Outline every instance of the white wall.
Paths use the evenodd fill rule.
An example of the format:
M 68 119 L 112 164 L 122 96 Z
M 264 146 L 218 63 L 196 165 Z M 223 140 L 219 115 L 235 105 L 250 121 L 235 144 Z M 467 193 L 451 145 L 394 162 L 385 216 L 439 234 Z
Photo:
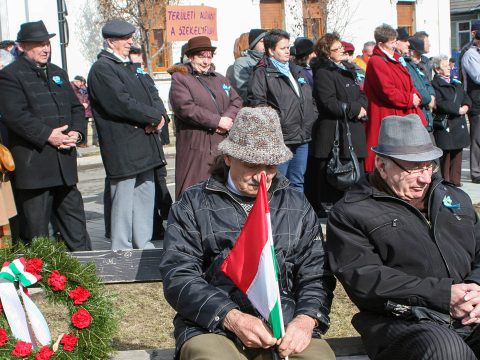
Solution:
M 416 8 L 416 30 L 418 31 L 422 30 L 428 33 L 431 46 L 431 50 L 428 56 L 434 56 L 440 54 L 450 55 L 451 47 L 451 35 L 450 12 L 450 0 L 418 0 Z

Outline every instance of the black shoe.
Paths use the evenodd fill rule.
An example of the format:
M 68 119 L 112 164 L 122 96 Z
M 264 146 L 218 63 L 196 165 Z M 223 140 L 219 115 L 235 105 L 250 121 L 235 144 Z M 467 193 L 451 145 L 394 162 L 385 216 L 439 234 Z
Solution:
M 472 183 L 479 184 L 480 184 L 480 176 L 478 177 L 472 178 Z

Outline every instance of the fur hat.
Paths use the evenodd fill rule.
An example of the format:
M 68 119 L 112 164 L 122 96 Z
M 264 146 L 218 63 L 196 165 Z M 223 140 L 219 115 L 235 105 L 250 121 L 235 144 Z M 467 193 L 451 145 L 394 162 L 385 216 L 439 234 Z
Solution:
M 246 107 L 240 110 L 230 131 L 228 137 L 219 144 L 218 148 L 221 153 L 228 155 L 248 163 L 268 165 L 278 165 L 292 158 L 292 153 L 284 143 L 279 117 L 277 113 L 274 109 L 267 107 L 262 107 L 252 108 Z
M 437 159 L 442 156 L 442 150 L 433 145 L 429 134 L 418 115 L 414 114 L 410 114 L 403 117 L 394 115 L 385 117 L 381 123 L 379 137 L 377 146 L 372 147 L 372 151 L 381 156 L 393 158 L 406 161 L 417 162 L 429 161 Z

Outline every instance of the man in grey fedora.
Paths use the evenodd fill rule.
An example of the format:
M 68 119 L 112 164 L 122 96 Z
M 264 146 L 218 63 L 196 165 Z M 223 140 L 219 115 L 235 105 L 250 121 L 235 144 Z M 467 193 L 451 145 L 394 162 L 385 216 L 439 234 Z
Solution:
M 351 322 L 361 335 L 369 356 L 373 359 L 441 359 L 476 359 L 480 354 L 480 334 L 477 326 L 480 322 L 480 230 L 478 217 L 467 194 L 441 178 L 435 162 L 443 152 L 431 143 L 430 137 L 417 115 L 412 114 L 404 117 L 390 116 L 384 118 L 381 125 L 378 146 L 371 148 L 375 153 L 375 171 L 357 184 L 334 206 L 327 223 L 327 249 L 331 268 L 359 310 Z
M 49 235 L 48 225 L 52 215 L 56 220 L 56 226 L 71 251 L 91 249 L 90 241 L 86 228 L 86 222 L 82 197 L 76 186 L 78 181 L 76 145 L 85 138 L 86 126 L 84 118 L 84 109 L 72 90 L 68 76 L 64 70 L 49 62 L 51 52 L 50 39 L 56 34 L 50 34 L 42 21 L 23 23 L 17 36 L 18 49 L 23 53 L 17 60 L 0 71 L 0 110 L 1 120 L 9 129 L 9 143 L 16 165 L 13 181 L 19 213 L 20 237 L 27 243 L 35 237 Z
M 293 359 L 334 359 L 334 354 L 325 341 L 319 338 L 329 327 L 329 313 L 335 281 L 326 263 L 321 226 L 312 208 L 302 193 L 291 188 L 287 179 L 277 171 L 277 166 L 292 157 L 290 150 L 285 146 L 277 112 L 270 107 L 240 109 L 229 135 L 218 146 L 221 153 L 212 166 L 210 179 L 187 189 L 171 208 L 165 242 L 165 252 L 160 265 L 166 299 L 178 313 L 174 321 L 177 359 L 216 359 L 220 358 L 231 359 L 270 359 L 272 347 L 277 345 L 281 357 L 289 356 Z M 245 295 L 220 271 L 221 264 L 234 244 L 254 203 L 262 171 L 265 175 L 269 200 L 273 238 L 278 266 L 283 315 L 286 328 L 286 336 L 277 341 Z

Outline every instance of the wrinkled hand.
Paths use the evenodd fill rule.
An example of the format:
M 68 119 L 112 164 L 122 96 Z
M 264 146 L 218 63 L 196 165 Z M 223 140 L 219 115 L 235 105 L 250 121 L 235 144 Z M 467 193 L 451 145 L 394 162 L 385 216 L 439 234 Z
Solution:
M 63 131 L 65 131 L 68 127 L 68 125 L 64 125 L 64 126 L 56 128 L 53 129 L 50 135 L 47 140 L 50 144 L 58 149 L 68 149 L 76 146 L 76 139 L 74 139 L 70 136 L 68 134 L 64 134 Z M 73 132 L 74 131 L 70 132 L 69 133 L 69 134 Z
M 231 118 L 227 117 L 221 117 L 220 122 L 219 120 L 218 128 L 221 128 L 222 130 L 229 131 L 233 125 L 233 121 Z
M 459 113 L 460 115 L 464 115 L 469 111 L 469 107 L 468 105 L 464 105 L 460 107 L 459 109 Z
M 315 320 L 307 315 L 298 315 L 289 323 L 282 339 L 277 340 L 278 350 L 279 354 L 282 358 L 302 352 L 310 343 L 312 336 L 312 332 L 315 326 Z
M 277 339 L 273 337 L 270 330 L 266 324 L 258 318 L 235 309 L 228 312 L 224 320 L 224 327 L 235 334 L 242 342 L 246 347 L 255 348 L 268 348 L 276 344 Z
M 217 133 L 223 135 L 227 133 L 227 131 L 219 127 L 217 127 L 215 131 Z
M 473 322 L 480 322 L 480 319 L 476 319 L 476 315 L 480 315 L 480 298 L 480 286 L 472 283 L 466 284 L 456 284 L 451 286 L 450 314 L 453 318 L 462 320 L 462 323 Z M 473 319 L 476 321 L 469 321 Z
M 360 111 L 357 117 L 359 119 L 360 119 L 366 116 L 367 115 L 367 111 L 362 107 L 361 107 Z
M 420 106 L 419 105 L 421 102 L 421 100 L 419 96 L 415 93 L 413 95 L 413 103 L 414 107 Z
M 165 122 L 163 115 L 160 121 L 156 126 L 148 125 L 145 128 L 145 133 L 149 134 L 152 133 L 157 133 L 161 130 L 165 123 Z

